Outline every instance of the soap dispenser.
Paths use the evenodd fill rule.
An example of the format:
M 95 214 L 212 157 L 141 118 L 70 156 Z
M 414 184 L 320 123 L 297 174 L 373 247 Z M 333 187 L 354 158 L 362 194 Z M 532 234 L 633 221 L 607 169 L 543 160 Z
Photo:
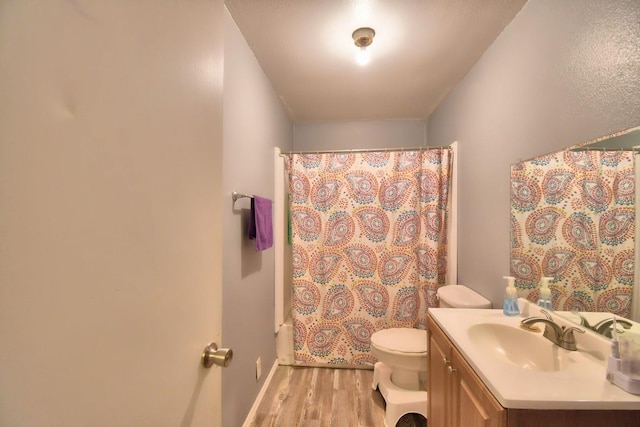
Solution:
M 515 287 L 515 278 L 511 276 L 505 276 L 502 278 L 507 279 L 507 285 L 504 299 L 503 308 L 503 312 L 505 316 L 515 316 L 519 315 L 518 299 L 517 295 L 517 291 Z
M 538 306 L 548 310 L 553 310 L 553 306 L 552 302 L 551 291 L 549 287 L 549 282 L 553 280 L 553 277 L 541 277 L 541 284 L 539 293 Z

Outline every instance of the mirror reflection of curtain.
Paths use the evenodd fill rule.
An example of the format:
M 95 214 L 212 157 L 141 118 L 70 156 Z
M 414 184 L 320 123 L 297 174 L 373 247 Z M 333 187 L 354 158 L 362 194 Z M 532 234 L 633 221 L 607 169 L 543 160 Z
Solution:
M 553 277 L 551 285 L 554 310 L 605 311 L 629 318 L 630 314 L 634 276 L 635 248 L 634 244 L 635 222 L 635 180 L 633 151 L 563 151 L 518 164 L 511 169 L 511 272 L 522 295 L 535 302 L 538 298 L 539 283 L 542 276 Z
M 290 208 L 292 228 L 293 266 L 293 315 L 295 363 L 306 365 L 364 365 L 376 362 L 370 351 L 370 337 L 377 330 L 394 327 L 426 328 L 426 315 L 428 306 L 436 306 L 436 289 L 445 283 L 447 247 L 446 241 L 447 223 L 446 211 L 448 201 L 452 155 L 450 149 L 433 149 L 424 151 L 371 152 L 304 155 L 292 154 L 290 164 Z

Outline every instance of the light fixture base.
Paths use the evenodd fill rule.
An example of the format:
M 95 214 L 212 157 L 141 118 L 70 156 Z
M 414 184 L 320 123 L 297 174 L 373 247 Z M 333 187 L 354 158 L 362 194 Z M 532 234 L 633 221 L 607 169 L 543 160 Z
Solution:
M 369 27 L 362 27 L 357 29 L 352 33 L 352 37 L 356 46 L 362 48 L 366 47 L 372 44 L 375 34 L 375 30 Z

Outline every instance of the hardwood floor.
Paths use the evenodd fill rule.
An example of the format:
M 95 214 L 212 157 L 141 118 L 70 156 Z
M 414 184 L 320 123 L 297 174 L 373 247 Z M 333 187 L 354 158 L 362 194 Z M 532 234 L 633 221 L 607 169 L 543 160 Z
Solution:
M 257 427 L 382 427 L 384 423 L 384 400 L 379 391 L 371 389 L 373 370 L 292 367 L 288 366 L 278 366 L 250 426 Z M 408 414 L 399 421 L 397 427 L 426 427 L 426 420 L 420 415 Z

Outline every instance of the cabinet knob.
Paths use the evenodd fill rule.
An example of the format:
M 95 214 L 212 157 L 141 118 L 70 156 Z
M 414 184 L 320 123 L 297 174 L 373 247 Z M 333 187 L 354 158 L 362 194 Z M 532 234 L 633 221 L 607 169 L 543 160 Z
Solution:
M 449 374 L 453 374 L 453 373 L 457 372 L 457 369 L 452 367 L 451 365 L 448 365 L 448 370 Z
M 450 365 L 450 361 L 446 356 L 444 357 L 443 358 L 443 363 L 446 365 Z

